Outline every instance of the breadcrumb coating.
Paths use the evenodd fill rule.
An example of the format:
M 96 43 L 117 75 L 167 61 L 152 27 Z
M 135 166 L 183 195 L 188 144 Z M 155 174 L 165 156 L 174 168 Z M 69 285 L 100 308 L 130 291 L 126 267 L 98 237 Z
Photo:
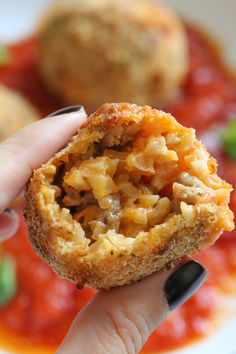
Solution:
M 80 101 L 90 114 L 105 102 L 118 102 L 127 101 L 161 107 L 176 95 L 188 72 L 188 49 L 185 31 L 181 21 L 176 15 L 154 3 L 146 0 L 106 0 L 92 1 L 82 0 L 54 10 L 44 22 L 40 37 L 40 59 L 39 63 L 42 75 L 48 88 L 68 104 L 75 104 Z
M 214 243 L 224 230 L 230 231 L 234 228 L 233 215 L 228 205 L 232 187 L 217 175 L 217 161 L 210 156 L 201 142 L 197 140 L 193 129 L 183 127 L 171 115 L 147 106 L 141 107 L 134 104 L 122 103 L 115 103 L 104 105 L 89 117 L 87 126 L 80 129 L 67 146 L 41 167 L 35 171 L 27 187 L 25 198 L 26 202 L 25 215 L 29 230 L 30 239 L 35 249 L 42 258 L 51 265 L 58 275 L 71 280 L 80 288 L 85 284 L 98 289 L 106 289 L 134 282 L 158 270 L 171 266 L 186 256 L 190 256 Z
M 36 110 L 22 95 L 15 91 L 6 87 L 7 86 L 0 85 L 0 141 L 2 141 L 18 131 L 18 130 L 31 123 L 38 119 L 39 119 L 39 114 Z

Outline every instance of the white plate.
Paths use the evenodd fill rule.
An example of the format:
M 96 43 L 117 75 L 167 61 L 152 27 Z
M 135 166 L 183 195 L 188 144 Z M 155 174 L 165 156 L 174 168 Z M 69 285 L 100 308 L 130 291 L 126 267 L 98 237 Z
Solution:
M 176 9 L 183 17 L 202 28 L 206 28 L 220 43 L 226 59 L 232 67 L 236 68 L 236 45 L 235 41 L 236 25 L 235 19 L 236 9 L 236 0 L 162 0 L 162 2 Z M 0 40 L 11 42 L 19 39 L 31 33 L 34 29 L 38 19 L 43 10 L 53 2 L 53 0 L 0 0 Z M 171 353 L 174 354 L 236 354 L 236 303 L 236 299 L 231 299 L 230 306 L 235 316 L 229 320 L 213 335 L 195 344 Z M 6 352 L 0 350 L 0 354 L 6 354 Z

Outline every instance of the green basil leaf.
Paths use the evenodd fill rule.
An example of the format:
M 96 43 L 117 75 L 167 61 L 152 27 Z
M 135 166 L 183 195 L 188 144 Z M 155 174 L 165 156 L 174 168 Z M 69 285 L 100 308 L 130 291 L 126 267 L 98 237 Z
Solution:
M 14 296 L 16 292 L 16 270 L 14 261 L 10 256 L 2 255 L 0 259 L 0 307 L 5 305 L 11 301 Z
M 235 118 L 229 122 L 222 133 L 221 134 L 221 138 L 222 146 L 225 152 L 231 157 L 235 159 L 236 159 L 236 118 Z
M 4 45 L 0 44 L 0 65 L 2 64 L 6 64 L 10 59 L 10 54 L 8 50 Z

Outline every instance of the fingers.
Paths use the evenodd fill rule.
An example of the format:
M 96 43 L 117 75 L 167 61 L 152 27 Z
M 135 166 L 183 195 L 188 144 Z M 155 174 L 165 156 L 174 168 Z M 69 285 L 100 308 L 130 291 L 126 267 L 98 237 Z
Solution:
M 0 144 L 0 163 L 1 167 L 0 184 L 0 190 L 5 192 L 0 194 L 0 212 L 4 210 L 9 204 L 20 192 L 32 174 L 32 170 L 38 167 L 44 162 L 48 160 L 56 152 L 66 145 L 71 136 L 75 134 L 77 130 L 86 120 L 86 115 L 85 110 L 81 109 L 71 113 L 47 118 L 36 122 L 20 131 L 16 134 Z
M 0 215 L 0 243 L 10 238 L 15 234 L 18 229 L 19 225 L 19 215 L 12 209 L 5 209 L 3 213 L 1 214 Z
M 187 300 L 191 295 L 202 283 L 205 277 L 205 271 L 201 264 L 191 261 L 171 271 L 165 272 L 159 272 L 148 277 L 137 283 L 119 288 L 113 289 L 107 292 L 99 292 L 95 296 L 78 316 L 75 320 L 72 326 L 60 348 L 58 349 L 57 354 L 80 354 L 84 353 L 89 354 L 96 354 L 100 353 L 107 354 L 115 354 L 138 353 L 152 332 L 165 318 L 169 312 Z

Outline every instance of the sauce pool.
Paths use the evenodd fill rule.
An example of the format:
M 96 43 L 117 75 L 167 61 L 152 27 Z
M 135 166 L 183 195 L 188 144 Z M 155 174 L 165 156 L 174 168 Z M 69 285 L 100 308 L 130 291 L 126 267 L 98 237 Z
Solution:
M 34 253 L 28 240 L 26 227 L 22 216 L 20 228 L 14 238 L 4 242 L 4 250 L 14 256 L 17 267 L 18 292 L 12 302 L 0 310 L 0 345 L 15 352 L 30 353 L 52 353 L 60 343 L 77 313 L 93 295 L 94 291 L 86 288 L 79 291 L 70 283 L 57 277 L 47 265 L 43 263 Z M 172 113 L 182 124 L 196 128 L 200 134 L 210 129 L 213 124 L 218 123 L 225 124 L 236 111 L 236 79 L 223 67 L 216 50 L 204 36 L 194 29 L 187 27 L 189 47 L 190 67 L 188 78 L 178 98 L 165 109 Z M 230 279 L 236 275 L 236 241 L 235 232 L 224 235 L 215 245 L 199 254 L 196 258 L 206 266 L 208 273 L 208 277 L 205 283 L 191 299 L 171 314 L 165 322 L 153 333 L 144 347 L 142 353 L 149 353 L 164 350 L 174 349 L 191 341 L 198 339 L 212 331 L 214 317 L 220 302 L 221 293 L 229 289 Z M 42 117 L 63 106 L 59 100 L 49 94 L 41 81 L 37 66 L 38 55 L 37 48 L 37 38 L 30 38 L 9 48 L 11 55 L 10 63 L 0 67 L 0 81 L 8 86 L 21 92 L 37 107 Z M 213 152 L 219 161 L 221 176 L 229 181 L 236 187 L 236 162 L 229 160 L 218 150 Z M 231 207 L 236 211 L 236 192 L 232 193 Z
M 40 258 L 36 255 L 28 241 L 27 230 L 22 216 L 20 227 L 15 236 L 4 244 L 4 250 L 14 256 L 16 264 L 18 285 L 18 290 L 16 295 L 9 305 L 0 309 L 0 325 L 4 324 L 11 332 L 14 337 L 20 337 L 36 345 L 46 344 L 55 346 L 58 345 L 65 334 L 78 311 L 82 308 L 95 292 L 94 290 L 86 288 L 80 291 L 76 290 L 75 286 L 67 281 L 58 278 L 48 266 L 47 264 L 42 262 Z

